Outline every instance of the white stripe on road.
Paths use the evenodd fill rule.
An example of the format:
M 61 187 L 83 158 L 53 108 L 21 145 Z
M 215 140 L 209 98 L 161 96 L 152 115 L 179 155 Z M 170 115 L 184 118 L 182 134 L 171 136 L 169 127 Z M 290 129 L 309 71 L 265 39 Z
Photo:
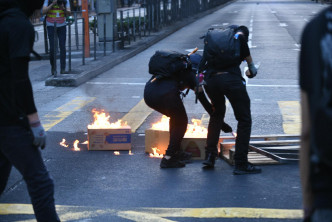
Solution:
M 118 83 L 114 82 L 86 82 L 86 84 L 102 85 L 144 85 L 147 83 L 136 83 L 122 82 Z
M 293 88 L 297 88 L 300 86 L 298 85 L 265 85 L 251 84 L 247 84 L 248 87 L 273 87 L 271 88 L 276 87 L 283 87 L 287 88 L 289 87 Z
M 119 83 L 113 82 L 87 82 L 87 84 L 104 85 L 137 85 L 142 86 L 140 85 L 144 85 L 147 83 L 136 83 L 120 82 Z M 275 87 L 292 88 L 297 88 L 300 86 L 298 85 L 271 85 L 255 84 L 247 84 L 248 87 Z

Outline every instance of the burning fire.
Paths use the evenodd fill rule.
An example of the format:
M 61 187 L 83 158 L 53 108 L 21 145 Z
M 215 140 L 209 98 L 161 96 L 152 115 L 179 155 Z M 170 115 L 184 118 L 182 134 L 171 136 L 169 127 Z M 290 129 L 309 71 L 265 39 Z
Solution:
M 133 155 L 134 154 L 130 151 L 132 150 L 129 150 L 129 155 Z
M 77 146 L 79 142 L 79 140 L 75 140 L 73 145 L 74 147 L 73 146 L 74 150 L 75 151 L 80 151 L 80 148 Z
M 64 147 L 68 147 L 69 145 L 66 144 L 66 141 L 64 137 L 61 142 L 59 144 Z
M 187 130 L 185 134 L 185 137 L 204 138 L 208 137 L 207 136 L 207 129 L 204 127 L 200 126 L 201 122 L 201 120 L 196 119 L 192 119 L 192 123 L 194 124 L 188 124 L 187 126 Z M 152 129 L 154 130 L 169 131 L 169 117 L 163 115 L 160 121 L 156 123 L 152 124 L 151 130 Z
M 200 137 L 206 138 L 207 136 L 207 129 L 204 127 L 200 126 L 201 122 L 201 120 L 196 119 L 192 119 L 192 123 L 194 124 L 188 124 L 186 134 L 185 132 L 185 137 L 191 137 L 198 138 L 196 137 L 202 138 Z
M 118 151 L 114 151 L 114 155 L 120 155 L 120 152 Z
M 123 123 L 121 122 L 123 121 L 119 120 L 118 121 L 114 123 L 109 123 L 110 115 L 105 113 L 104 110 L 99 111 L 95 109 L 91 110 L 94 114 L 94 120 L 93 124 L 89 125 L 88 124 L 88 129 L 103 129 L 116 128 L 120 128 L 124 126 L 127 126 L 127 122 Z
M 149 156 L 151 157 L 162 158 L 163 158 L 163 154 L 156 153 L 158 152 L 156 151 L 160 149 L 154 148 L 152 148 L 153 152 L 152 154 L 151 152 Z

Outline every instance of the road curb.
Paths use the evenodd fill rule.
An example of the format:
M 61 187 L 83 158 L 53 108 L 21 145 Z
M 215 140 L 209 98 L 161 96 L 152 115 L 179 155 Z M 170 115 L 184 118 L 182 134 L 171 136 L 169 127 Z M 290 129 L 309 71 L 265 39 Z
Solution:
M 97 76 L 102 73 L 127 60 L 141 52 L 165 38 L 180 29 L 193 22 L 198 18 L 200 18 L 220 9 L 233 2 L 232 0 L 228 2 L 214 8 L 200 13 L 192 17 L 183 20 L 163 29 L 160 31 L 144 38 L 144 39 L 137 41 L 131 45 L 126 46 L 125 49 L 115 52 L 110 55 L 96 61 L 91 62 L 88 64 L 83 66 L 86 71 L 79 74 L 60 74 L 56 77 L 50 76 L 45 82 L 45 86 L 75 87 L 81 85 L 90 79 Z

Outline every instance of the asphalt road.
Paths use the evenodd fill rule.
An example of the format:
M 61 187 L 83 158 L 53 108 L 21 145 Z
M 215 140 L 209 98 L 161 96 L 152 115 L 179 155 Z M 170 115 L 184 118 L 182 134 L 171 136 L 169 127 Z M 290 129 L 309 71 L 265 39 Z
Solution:
M 44 86 L 44 76 L 31 76 L 40 117 L 48 134 L 47 148 L 42 152 L 47 166 L 55 182 L 55 198 L 60 218 L 64 221 L 223 221 L 301 221 L 301 189 L 297 164 L 270 165 L 262 166 L 263 173 L 256 175 L 233 176 L 231 165 L 218 159 L 214 170 L 203 170 L 201 161 L 197 160 L 181 169 L 159 169 L 160 159 L 151 158 L 146 155 L 144 142 L 146 129 L 150 128 L 152 123 L 160 119 L 161 115 L 144 106 L 142 100 L 144 84 L 150 77 L 148 73 L 148 60 L 155 50 L 166 49 L 184 52 L 195 47 L 203 48 L 201 37 L 209 27 L 237 24 L 249 26 L 251 34 L 250 39 L 251 53 L 254 61 L 261 63 L 257 77 L 249 80 L 247 88 L 250 96 L 253 122 L 252 135 L 284 134 L 299 134 L 300 123 L 298 75 L 298 57 L 300 49 L 300 37 L 304 25 L 325 6 L 307 1 L 257 1 L 236 1 L 205 17 L 185 27 L 132 58 L 78 87 L 56 87 Z M 132 136 L 132 156 L 126 151 L 121 151 L 119 155 L 114 155 L 113 151 L 87 151 L 87 145 L 81 143 L 87 140 L 87 127 L 93 120 L 91 112 L 92 108 L 103 109 L 110 113 L 112 122 L 121 119 L 133 118 L 132 122 L 138 126 Z M 13 170 L 5 192 L 0 198 L 0 221 L 34 221 L 34 216 L 24 182 L 16 170 Z M 184 100 L 189 119 L 194 118 L 200 119 L 206 114 L 203 108 L 194 102 L 194 94 L 192 91 Z M 234 118 L 232 108 L 227 105 L 226 121 L 235 129 L 237 124 Z M 48 61 L 32 62 L 31 67 L 48 66 Z M 72 144 L 78 138 L 81 151 L 73 151 Z M 70 146 L 66 148 L 58 145 L 64 137 Z

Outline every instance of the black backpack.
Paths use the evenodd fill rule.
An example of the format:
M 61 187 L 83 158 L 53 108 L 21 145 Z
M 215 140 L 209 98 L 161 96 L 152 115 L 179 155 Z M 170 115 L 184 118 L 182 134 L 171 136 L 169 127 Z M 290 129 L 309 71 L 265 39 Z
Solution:
M 192 69 L 191 68 L 191 67 L 189 56 L 175 51 L 162 50 L 159 50 L 155 52 L 155 54 L 150 58 L 149 65 L 149 73 L 156 76 L 158 78 L 174 78 L 180 73 L 184 71 Z
M 331 38 L 332 32 L 327 25 L 332 21 L 331 17 L 326 16 L 326 20 L 324 21 L 326 32 L 320 39 L 321 57 L 322 62 L 319 68 L 322 74 L 314 79 L 319 82 L 315 86 L 320 90 L 317 92 L 312 94 L 310 100 L 313 102 L 310 104 L 312 109 L 311 114 L 311 120 L 312 128 L 311 132 L 312 140 L 312 150 L 313 158 L 310 160 L 315 164 L 322 164 L 329 167 L 329 169 L 332 169 L 332 77 L 331 54 L 331 48 L 332 40 Z M 332 12 L 332 6 L 329 11 Z
M 234 29 L 230 28 L 223 29 L 220 28 L 216 29 L 209 29 L 205 36 L 204 41 L 204 54 L 209 66 L 220 69 L 226 68 L 238 65 L 241 61 L 240 54 L 240 40 L 235 37 Z

